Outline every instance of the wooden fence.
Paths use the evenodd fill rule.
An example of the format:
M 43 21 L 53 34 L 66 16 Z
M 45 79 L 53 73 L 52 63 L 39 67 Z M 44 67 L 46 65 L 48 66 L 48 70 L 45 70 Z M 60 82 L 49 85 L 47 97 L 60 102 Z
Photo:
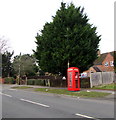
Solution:
M 52 76 L 37 76 L 33 77 L 28 78 L 27 82 L 29 86 L 29 84 L 34 85 L 41 85 L 45 86 L 58 87 L 67 87 L 67 80 L 65 79 L 66 80 L 62 79 L 64 77 L 60 76 L 56 76 L 58 77 Z M 87 78 L 80 78 L 80 87 L 83 88 L 90 88 L 90 78 L 89 77 Z
M 102 85 L 114 83 L 116 82 L 116 73 L 112 72 L 97 72 L 95 73 L 91 73 L 90 76 L 90 84 L 91 88 L 94 86 Z

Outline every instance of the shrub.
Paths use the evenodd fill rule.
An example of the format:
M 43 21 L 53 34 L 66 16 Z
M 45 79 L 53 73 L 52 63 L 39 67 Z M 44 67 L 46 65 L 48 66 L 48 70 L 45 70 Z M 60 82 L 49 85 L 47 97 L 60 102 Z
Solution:
M 49 86 L 48 81 L 49 80 L 51 88 L 52 87 L 67 87 L 67 80 L 62 80 L 62 77 L 60 77 L 56 79 L 54 77 L 48 76 L 43 76 L 37 79 L 35 78 L 36 79 L 32 78 L 34 79 L 28 79 L 27 82 L 28 85 L 36 85 L 45 86 Z M 90 88 L 90 78 L 88 77 L 86 78 L 80 78 L 80 87 L 83 88 Z
M 81 88 L 90 88 L 90 77 L 86 77 L 88 78 L 80 78 L 80 84 Z
M 28 79 L 27 81 L 27 85 L 34 85 L 34 79 Z
M 15 84 L 16 82 L 14 78 L 12 77 L 8 77 L 4 78 L 4 83 L 7 84 Z
M 38 85 L 45 86 L 45 80 L 43 79 L 28 79 L 27 82 L 28 85 Z
M 39 79 L 41 80 L 36 79 L 38 80 L 35 79 L 35 85 L 40 85 L 45 86 L 45 80 Z

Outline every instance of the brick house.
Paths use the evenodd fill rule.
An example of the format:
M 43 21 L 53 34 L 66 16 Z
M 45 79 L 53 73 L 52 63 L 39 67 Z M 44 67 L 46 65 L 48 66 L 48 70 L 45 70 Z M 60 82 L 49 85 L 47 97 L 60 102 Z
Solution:
M 98 57 L 94 62 L 92 67 L 89 68 L 89 70 L 83 72 L 85 73 L 85 72 L 89 75 L 90 72 L 94 72 L 92 73 L 97 72 L 109 72 L 114 71 L 114 56 L 116 53 L 116 51 L 112 51 L 114 52 L 110 52 L 101 54 L 100 53 L 99 51 Z

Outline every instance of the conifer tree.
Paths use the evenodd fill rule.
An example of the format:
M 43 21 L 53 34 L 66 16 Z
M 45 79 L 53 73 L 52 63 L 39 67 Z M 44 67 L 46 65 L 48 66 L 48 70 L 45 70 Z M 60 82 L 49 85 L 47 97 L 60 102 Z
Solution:
M 67 4 L 62 2 L 61 5 L 60 9 L 57 11 L 55 16 L 53 16 L 53 21 L 44 25 L 43 30 L 41 30 L 41 34 L 37 34 L 36 39 L 37 48 L 34 52 L 35 56 L 38 61 L 40 68 L 44 71 L 57 74 L 60 72 L 62 75 L 66 75 L 67 65 L 69 60 L 69 63 L 70 67 L 77 67 L 79 68 L 81 72 L 88 69 L 93 63 L 93 61 L 97 58 L 97 54 L 100 38 L 97 34 L 96 30 L 97 28 L 93 26 L 93 25 L 89 23 L 89 20 L 86 14 L 84 14 L 84 8 L 79 7 L 75 7 L 72 3 L 70 5 L 66 6 L 66 5 Z

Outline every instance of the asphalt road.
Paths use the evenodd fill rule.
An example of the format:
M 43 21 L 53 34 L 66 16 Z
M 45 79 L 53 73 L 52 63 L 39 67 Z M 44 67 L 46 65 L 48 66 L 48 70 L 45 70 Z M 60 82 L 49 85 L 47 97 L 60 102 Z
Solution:
M 12 89 L 8 86 L 7 86 L 3 88 L 2 92 L 0 92 L 0 96 L 2 96 L 2 118 L 83 118 L 94 119 L 109 118 L 114 118 L 114 103 L 113 101 L 89 99 L 78 98 L 74 98 L 63 96 L 61 96 L 53 94 L 49 94 L 37 92 L 28 91 L 20 90 L 14 90 Z

